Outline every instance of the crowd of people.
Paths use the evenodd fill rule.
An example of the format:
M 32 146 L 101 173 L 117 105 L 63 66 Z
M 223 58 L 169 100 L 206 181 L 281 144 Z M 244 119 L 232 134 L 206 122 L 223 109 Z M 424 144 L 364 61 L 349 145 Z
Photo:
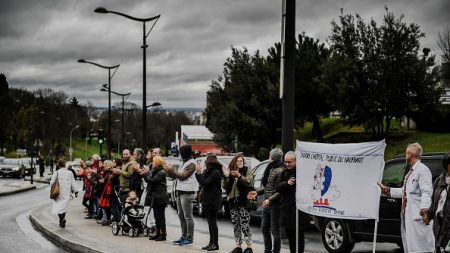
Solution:
M 195 163 L 191 146 L 186 145 L 179 148 L 183 164 L 177 171 L 161 157 L 161 149 L 155 148 L 148 150 L 146 155 L 142 149 L 136 148 L 132 153 L 127 149 L 123 150 L 122 159 L 112 160 L 103 160 L 97 155 L 93 155 L 91 160 L 81 163 L 81 169 L 76 176 L 83 178 L 83 198 L 82 202 L 85 207 L 86 219 L 97 219 L 97 223 L 104 226 L 120 223 L 124 208 L 134 216 L 145 215 L 145 224 L 150 230 L 149 240 L 165 241 L 167 236 L 165 210 L 168 200 L 166 176 L 176 179 L 176 202 L 181 231 L 179 239 L 172 242 L 181 246 L 192 244 L 194 240 L 195 223 L 193 216 L 193 203 L 195 199 L 202 203 L 207 218 L 210 240 L 202 249 L 208 251 L 219 250 L 217 215 L 221 208 L 222 188 L 226 191 L 234 231 L 235 247 L 230 253 L 252 253 L 252 235 L 250 229 L 250 211 L 249 202 L 255 200 L 258 195 L 264 195 L 261 229 L 264 237 L 264 253 L 279 253 L 281 249 L 280 229 L 284 229 L 288 239 L 290 252 L 303 252 L 305 247 L 304 231 L 309 221 L 309 216 L 297 209 L 295 204 L 296 182 L 296 152 L 290 151 L 285 154 L 278 148 L 272 149 L 269 156 L 270 162 L 264 172 L 261 188 L 254 189 L 252 170 L 246 166 L 244 157 L 240 154 L 234 157 L 228 167 L 222 166 L 215 155 L 207 155 L 204 169 Z M 404 187 L 396 189 L 379 184 L 383 193 L 395 197 L 402 198 L 402 237 L 405 252 L 448 252 L 450 236 L 450 193 L 450 153 L 444 156 L 442 163 L 444 171 L 433 184 L 430 171 L 420 160 L 422 149 L 420 145 L 416 143 L 408 146 L 405 159 L 411 168 L 405 176 Z M 61 196 L 53 202 L 53 212 L 60 217 L 59 227 L 65 227 L 65 216 L 71 192 L 78 194 L 73 175 L 64 165 L 64 161 L 57 161 L 60 168 L 52 176 L 51 183 L 58 179 L 61 186 Z M 434 225 L 429 227 L 430 220 L 434 220 Z M 133 208 L 141 205 L 145 208 Z

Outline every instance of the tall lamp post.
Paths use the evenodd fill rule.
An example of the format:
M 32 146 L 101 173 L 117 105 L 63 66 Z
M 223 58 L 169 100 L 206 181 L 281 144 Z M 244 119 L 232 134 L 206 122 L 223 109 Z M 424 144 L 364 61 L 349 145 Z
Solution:
M 87 61 L 83 59 L 79 59 L 78 62 L 81 63 L 87 63 L 106 69 L 108 69 L 108 87 L 109 91 L 111 90 L 111 80 L 118 69 L 120 65 L 120 64 L 112 66 L 106 66 L 98 64 L 93 62 Z M 108 159 L 111 159 L 111 92 L 109 92 L 108 93 Z M 115 69 L 113 73 L 111 74 L 111 69 Z
M 158 102 L 155 102 L 150 105 L 146 106 L 147 108 L 159 106 L 162 104 Z M 143 147 L 146 149 L 147 149 L 147 147 Z
M 70 161 L 72 161 L 73 148 L 72 147 L 72 133 L 75 129 L 79 128 L 79 125 L 76 125 L 70 132 L 70 142 L 69 153 Z
M 148 46 L 146 43 L 146 39 L 152 30 L 156 23 L 160 17 L 160 15 L 148 18 L 138 18 L 119 12 L 107 10 L 107 9 L 103 7 L 99 7 L 95 9 L 96 13 L 106 14 L 111 13 L 125 17 L 129 19 L 143 23 L 143 44 L 141 47 L 143 50 L 143 107 L 142 105 L 143 110 L 142 119 L 143 143 L 142 148 L 146 148 L 147 141 L 146 130 L 147 126 L 146 111 L 147 111 L 146 98 L 147 94 L 146 93 L 146 49 Z M 146 22 L 152 21 L 156 20 L 155 21 L 152 26 L 148 32 L 146 30 Z
M 122 100 L 122 112 L 121 129 L 121 141 L 123 144 L 124 140 L 124 107 L 125 97 L 129 96 L 132 93 L 126 93 L 124 94 L 113 91 L 111 89 L 107 88 L 107 85 L 105 84 L 104 83 L 103 88 L 99 89 L 102 91 L 109 92 L 119 96 L 121 96 Z M 120 154 L 120 150 L 118 150 L 119 155 Z

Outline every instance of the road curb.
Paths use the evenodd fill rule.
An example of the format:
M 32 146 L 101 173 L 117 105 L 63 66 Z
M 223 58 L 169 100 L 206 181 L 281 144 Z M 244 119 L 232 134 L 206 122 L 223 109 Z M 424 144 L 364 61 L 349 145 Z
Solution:
M 100 251 L 83 245 L 66 239 L 59 235 L 51 229 L 39 222 L 39 221 L 35 216 L 33 213 L 39 209 L 33 209 L 30 214 L 29 219 L 31 223 L 35 229 L 43 234 L 46 238 L 62 247 L 70 252 L 83 253 L 103 253 L 103 251 Z
M 36 186 L 29 186 L 31 187 L 27 187 L 15 190 L 9 191 L 0 192 L 0 196 L 12 195 L 13 194 L 22 192 L 36 189 Z

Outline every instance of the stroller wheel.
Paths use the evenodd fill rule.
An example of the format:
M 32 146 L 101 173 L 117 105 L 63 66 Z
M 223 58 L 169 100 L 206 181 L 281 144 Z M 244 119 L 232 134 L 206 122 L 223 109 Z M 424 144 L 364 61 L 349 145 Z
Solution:
M 130 237 L 134 237 L 134 230 L 131 226 L 128 231 L 129 238 Z
M 117 223 L 118 222 L 113 222 L 112 225 L 112 234 L 114 235 L 118 235 L 120 229 Z
M 144 227 L 143 230 L 143 234 L 146 238 L 149 234 L 149 228 L 148 227 Z
M 134 228 L 133 231 L 133 235 L 134 237 L 138 237 L 139 235 L 139 228 Z

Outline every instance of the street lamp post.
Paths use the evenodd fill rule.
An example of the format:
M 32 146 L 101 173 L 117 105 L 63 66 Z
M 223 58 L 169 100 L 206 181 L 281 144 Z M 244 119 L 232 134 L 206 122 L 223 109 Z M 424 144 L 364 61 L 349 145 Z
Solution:
M 72 161 L 73 148 L 72 147 L 72 133 L 75 129 L 79 128 L 79 125 L 76 125 L 70 132 L 70 142 L 69 153 L 70 161 Z
M 158 102 L 155 102 L 153 103 L 152 104 L 147 106 L 147 108 L 159 106 L 162 104 Z
M 103 85 L 103 88 L 99 89 L 102 91 L 107 91 L 116 95 L 121 96 L 122 112 L 121 129 L 121 141 L 123 144 L 124 136 L 124 107 L 125 97 L 129 96 L 132 93 L 126 93 L 124 94 L 113 91 L 110 89 L 109 89 Z M 118 151 L 120 155 L 120 150 L 118 150 Z
M 111 80 L 118 69 L 120 65 L 120 64 L 112 66 L 104 66 L 93 62 L 87 61 L 83 59 L 79 59 L 78 62 L 81 63 L 87 63 L 106 69 L 108 69 L 108 90 L 109 88 L 108 97 L 108 159 L 111 159 L 111 91 L 110 93 L 111 87 Z M 112 75 L 111 74 L 111 69 L 115 69 Z
M 142 105 L 143 110 L 142 119 L 143 143 L 142 148 L 146 148 L 147 143 L 146 128 L 147 124 L 146 113 L 147 110 L 146 99 L 146 49 L 148 46 L 146 43 L 146 39 L 152 30 L 156 23 L 160 17 L 160 15 L 148 18 L 138 18 L 119 12 L 107 10 L 107 9 L 103 7 L 99 7 L 95 9 L 96 13 L 106 14 L 111 13 L 125 17 L 129 19 L 143 23 L 143 44 L 141 47 L 143 50 L 143 107 Z M 155 20 L 155 21 L 150 29 L 147 34 L 146 29 L 146 22 L 152 21 Z

